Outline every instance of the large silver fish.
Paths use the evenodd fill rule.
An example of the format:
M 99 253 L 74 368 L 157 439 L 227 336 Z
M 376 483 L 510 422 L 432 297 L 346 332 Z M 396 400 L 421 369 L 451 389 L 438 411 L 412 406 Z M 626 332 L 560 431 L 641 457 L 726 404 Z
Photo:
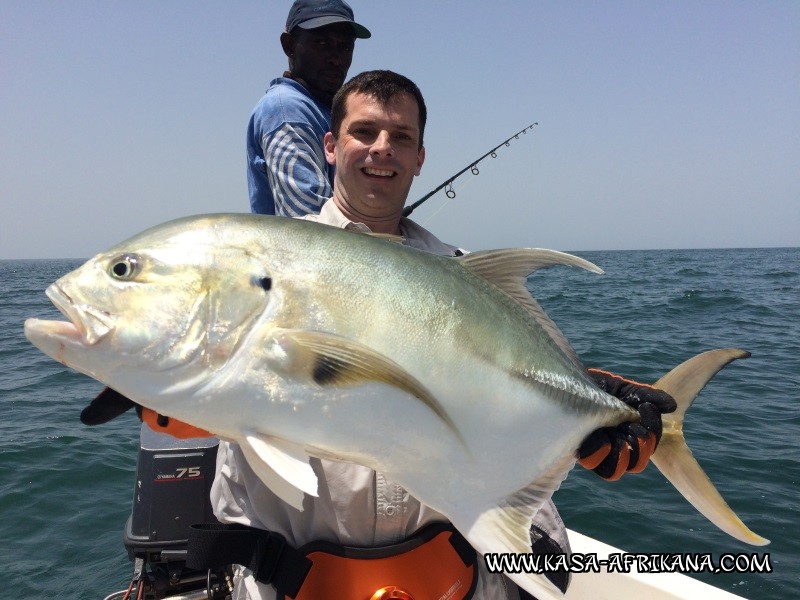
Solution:
M 307 460 L 311 456 L 354 462 L 382 472 L 425 503 L 446 515 L 480 553 L 528 552 L 530 520 L 571 469 L 580 443 L 593 429 L 639 418 L 630 407 L 596 388 L 565 339 L 524 287 L 527 274 L 556 263 L 601 271 L 578 257 L 547 250 L 524 249 L 477 252 L 458 259 L 430 255 L 386 240 L 305 221 L 247 215 L 214 215 L 186 218 L 155 227 L 99 255 L 48 287 L 47 294 L 70 322 L 27 320 L 24 331 L 29 340 L 51 357 L 102 382 L 143 405 L 240 443 L 252 468 L 284 500 L 301 510 L 303 494 L 317 494 L 317 479 Z M 730 361 L 748 355 L 740 350 L 717 350 L 692 358 L 656 383 L 679 401 L 678 412 L 665 417 L 665 433 L 653 462 L 702 513 L 735 538 L 755 545 L 768 543 L 745 526 L 722 499 L 686 447 L 681 430 L 685 410 L 710 378 Z M 521 586 L 541 599 L 560 595 L 544 576 L 509 574 Z

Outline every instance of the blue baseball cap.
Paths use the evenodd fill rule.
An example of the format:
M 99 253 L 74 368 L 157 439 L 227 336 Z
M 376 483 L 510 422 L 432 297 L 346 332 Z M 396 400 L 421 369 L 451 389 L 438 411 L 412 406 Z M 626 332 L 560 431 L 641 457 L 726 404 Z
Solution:
M 365 39 L 371 37 L 370 31 L 354 21 L 354 14 L 350 6 L 343 0 L 295 0 L 288 14 L 286 25 L 286 32 L 291 32 L 296 26 L 305 29 L 313 29 L 339 22 L 349 23 L 353 28 L 356 38 Z

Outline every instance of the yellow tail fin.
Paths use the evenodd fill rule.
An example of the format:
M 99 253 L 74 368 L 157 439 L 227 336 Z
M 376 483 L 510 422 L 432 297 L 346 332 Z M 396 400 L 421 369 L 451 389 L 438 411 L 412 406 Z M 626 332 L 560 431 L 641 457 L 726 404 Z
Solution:
M 719 349 L 700 354 L 679 365 L 653 385 L 671 394 L 678 404 L 676 412 L 663 416 L 663 434 L 657 450 L 651 460 L 662 473 L 693 506 L 719 528 L 739 540 L 754 545 L 767 545 L 769 541 L 750 530 L 729 507 L 695 459 L 684 438 L 682 429 L 685 414 L 696 396 L 717 372 L 734 360 L 751 356 L 748 352 L 737 349 Z

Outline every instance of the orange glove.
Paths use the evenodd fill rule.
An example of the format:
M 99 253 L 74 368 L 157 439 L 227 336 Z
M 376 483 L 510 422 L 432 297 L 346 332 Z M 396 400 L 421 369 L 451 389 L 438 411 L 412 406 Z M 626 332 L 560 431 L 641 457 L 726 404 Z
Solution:
M 612 481 L 618 480 L 625 472 L 637 473 L 644 470 L 656 449 L 662 433 L 661 414 L 673 412 L 677 407 L 674 399 L 668 394 L 649 385 L 643 384 L 597 369 L 589 369 L 590 376 L 600 388 L 621 400 L 638 411 L 640 415 L 639 423 L 625 422 L 615 427 L 602 428 L 594 431 L 585 439 L 578 451 L 578 462 L 586 468 L 592 470 L 605 479 Z

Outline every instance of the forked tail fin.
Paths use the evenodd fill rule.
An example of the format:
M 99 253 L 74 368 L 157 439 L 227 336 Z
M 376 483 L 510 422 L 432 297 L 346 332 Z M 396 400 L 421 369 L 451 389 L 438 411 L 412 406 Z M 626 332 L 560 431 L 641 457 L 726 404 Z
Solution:
M 675 368 L 652 385 L 671 394 L 679 406 L 674 413 L 662 415 L 663 435 L 656 451 L 651 460 L 662 473 L 693 506 L 719 528 L 739 540 L 754 545 L 767 545 L 769 541 L 750 530 L 728 506 L 693 456 L 685 441 L 682 428 L 685 414 L 697 395 L 714 375 L 733 360 L 750 357 L 750 353 L 737 349 L 720 349 L 706 352 L 693 357 Z

